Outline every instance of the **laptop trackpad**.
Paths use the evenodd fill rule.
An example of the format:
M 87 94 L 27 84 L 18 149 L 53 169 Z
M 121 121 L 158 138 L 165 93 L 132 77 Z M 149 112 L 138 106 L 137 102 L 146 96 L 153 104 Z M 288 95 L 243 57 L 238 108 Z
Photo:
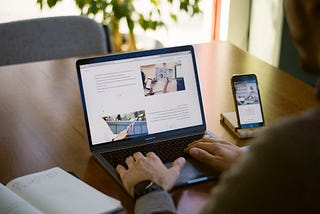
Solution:
M 209 166 L 192 158 L 186 158 L 186 162 L 180 173 L 180 175 L 175 185 L 175 187 L 191 184 L 200 182 L 208 180 L 216 179 L 219 177 L 220 173 Z M 164 165 L 168 166 L 166 167 L 171 167 L 173 163 L 168 163 Z

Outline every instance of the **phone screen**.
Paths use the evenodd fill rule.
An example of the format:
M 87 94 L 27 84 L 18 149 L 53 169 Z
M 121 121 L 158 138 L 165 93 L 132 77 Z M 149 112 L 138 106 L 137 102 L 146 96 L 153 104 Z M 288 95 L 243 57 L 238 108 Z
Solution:
M 149 89 L 150 91 L 152 80 L 151 78 L 147 78 L 146 83 L 146 89 Z
M 261 101 L 258 84 L 256 76 L 253 73 L 248 75 L 236 75 L 232 77 L 232 82 L 233 94 L 236 107 L 237 116 L 239 128 L 254 128 L 264 126 L 264 121 L 262 108 Z

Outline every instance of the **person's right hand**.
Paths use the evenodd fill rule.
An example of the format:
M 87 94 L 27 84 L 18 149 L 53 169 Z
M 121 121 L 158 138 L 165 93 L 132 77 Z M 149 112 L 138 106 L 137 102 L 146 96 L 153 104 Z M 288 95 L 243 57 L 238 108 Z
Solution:
M 123 165 L 118 165 L 116 169 L 119 174 L 123 184 L 128 193 L 133 197 L 134 195 L 134 186 L 141 181 L 146 180 L 150 180 L 154 182 L 164 188 L 164 190 L 169 191 L 174 185 L 180 174 L 180 172 L 185 163 L 185 158 L 181 157 L 175 160 L 171 168 L 167 168 L 161 161 L 161 160 L 155 153 L 151 152 L 148 153 L 144 156 L 141 152 L 137 152 L 132 155 L 126 159 L 127 170 Z
M 216 140 L 209 138 L 205 137 L 201 139 L 190 144 L 185 150 L 185 152 L 190 154 L 194 158 L 209 165 L 215 169 L 221 171 L 225 171 L 229 169 L 237 162 L 243 151 L 237 146 L 233 144 L 223 140 Z

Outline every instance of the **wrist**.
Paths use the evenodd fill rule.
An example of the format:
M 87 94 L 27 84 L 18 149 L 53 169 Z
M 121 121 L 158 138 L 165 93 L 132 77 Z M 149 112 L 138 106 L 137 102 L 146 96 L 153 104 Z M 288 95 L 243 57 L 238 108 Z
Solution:
M 163 188 L 157 184 L 150 180 L 145 180 L 138 183 L 134 186 L 133 195 L 135 200 L 142 196 L 147 194 L 151 192 L 158 191 L 164 191 L 164 188 Z

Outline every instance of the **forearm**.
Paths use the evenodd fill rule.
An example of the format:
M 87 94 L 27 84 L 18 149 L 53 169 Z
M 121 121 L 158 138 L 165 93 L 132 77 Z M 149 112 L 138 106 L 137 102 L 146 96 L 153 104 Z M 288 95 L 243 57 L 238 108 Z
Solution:
M 135 206 L 135 214 L 154 214 L 158 213 L 173 214 L 177 213 L 174 203 L 169 193 L 165 191 L 155 191 L 147 194 L 137 199 Z

